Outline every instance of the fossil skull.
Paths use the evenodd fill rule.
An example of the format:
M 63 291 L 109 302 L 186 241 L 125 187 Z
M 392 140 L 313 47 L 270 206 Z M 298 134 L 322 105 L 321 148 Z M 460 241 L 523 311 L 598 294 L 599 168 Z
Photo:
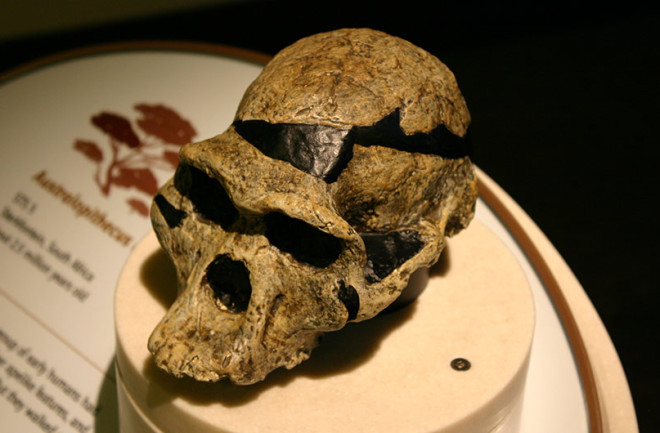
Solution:
M 277 367 L 292 368 L 309 357 L 321 333 L 340 329 L 348 322 L 372 318 L 398 298 L 414 270 L 434 264 L 444 247 L 444 238 L 463 229 L 473 217 L 477 182 L 465 147 L 470 114 L 451 71 L 435 57 L 404 40 L 368 29 L 344 29 L 305 38 L 279 52 L 248 88 L 238 108 L 234 123 L 221 135 L 182 147 L 178 171 L 160 190 L 152 207 L 152 223 L 161 244 L 176 265 L 179 295 L 151 336 L 148 345 L 157 365 L 176 376 L 187 375 L 206 382 L 227 378 L 238 385 L 256 383 Z

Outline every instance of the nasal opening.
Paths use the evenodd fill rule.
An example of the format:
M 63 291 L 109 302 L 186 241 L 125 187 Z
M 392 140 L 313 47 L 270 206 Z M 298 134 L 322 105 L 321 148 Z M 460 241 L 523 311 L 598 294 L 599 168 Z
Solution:
M 227 255 L 218 255 L 209 265 L 206 270 L 205 281 L 212 290 L 215 297 L 221 307 L 235 313 L 240 313 L 246 311 L 248 306 L 252 291 L 249 275 L 249 272 L 243 262 L 233 260 Z

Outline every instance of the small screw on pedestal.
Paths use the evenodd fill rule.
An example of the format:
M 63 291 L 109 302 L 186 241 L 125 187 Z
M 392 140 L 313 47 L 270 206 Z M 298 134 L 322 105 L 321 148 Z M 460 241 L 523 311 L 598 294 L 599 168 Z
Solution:
M 450 364 L 453 369 L 459 371 L 466 371 L 470 369 L 471 365 L 471 364 L 467 359 L 461 358 L 456 358 L 452 360 Z

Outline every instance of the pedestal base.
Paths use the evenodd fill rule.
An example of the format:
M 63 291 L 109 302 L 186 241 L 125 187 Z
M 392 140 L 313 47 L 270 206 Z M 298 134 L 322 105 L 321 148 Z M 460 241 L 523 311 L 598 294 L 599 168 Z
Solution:
M 369 431 L 406 433 L 429 432 L 456 433 L 516 432 L 534 328 L 534 307 L 527 280 L 518 263 L 503 243 L 477 220 L 468 229 L 451 239 L 439 263 L 432 269 L 427 288 L 415 302 L 400 310 L 363 322 L 350 324 L 340 331 L 327 334 L 310 359 L 292 370 L 277 370 L 260 383 L 242 388 L 223 382 L 212 384 L 173 378 L 155 367 L 146 348 L 148 337 L 176 295 L 174 270 L 153 235 L 146 236 L 134 249 L 120 277 L 116 294 L 117 374 L 121 432 L 126 433 L 174 433 L 190 431 L 246 433 L 261 432 L 365 433 Z

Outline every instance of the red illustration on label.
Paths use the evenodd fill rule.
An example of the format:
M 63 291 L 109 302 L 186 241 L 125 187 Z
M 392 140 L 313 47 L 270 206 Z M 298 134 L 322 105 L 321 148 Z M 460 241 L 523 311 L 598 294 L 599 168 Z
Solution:
M 113 187 L 133 188 L 149 198 L 132 197 L 126 200 L 131 209 L 146 217 L 149 212 L 149 202 L 158 190 L 158 182 L 152 168 L 174 170 L 178 163 L 178 147 L 190 142 L 197 133 L 191 124 L 172 109 L 160 104 L 153 105 L 141 103 L 134 106 L 141 116 L 135 121 L 136 129 L 127 117 L 113 113 L 102 112 L 92 117 L 90 122 L 110 138 L 104 147 L 93 141 L 78 139 L 74 142 L 74 149 L 82 153 L 85 157 L 96 165 L 94 180 L 103 195 L 108 196 Z

